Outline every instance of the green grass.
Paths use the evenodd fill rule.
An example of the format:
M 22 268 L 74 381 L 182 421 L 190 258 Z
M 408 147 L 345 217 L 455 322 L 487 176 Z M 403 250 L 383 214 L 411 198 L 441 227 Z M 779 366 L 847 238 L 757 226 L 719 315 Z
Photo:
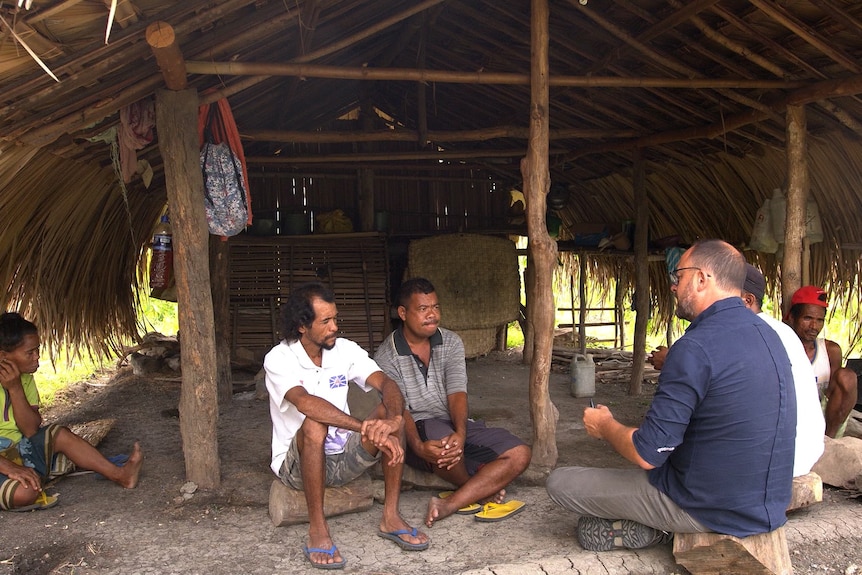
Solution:
M 50 360 L 43 356 L 40 362 L 40 367 L 35 376 L 41 399 L 43 405 L 49 406 L 53 403 L 56 393 L 72 383 L 90 380 L 99 374 L 101 370 L 114 366 L 115 358 L 109 358 L 103 363 L 86 356 L 80 356 L 71 358 L 62 350 L 52 365 Z M 177 304 L 173 302 L 168 302 L 146 296 L 142 297 L 141 317 L 148 331 L 156 331 L 165 335 L 172 336 L 178 334 Z

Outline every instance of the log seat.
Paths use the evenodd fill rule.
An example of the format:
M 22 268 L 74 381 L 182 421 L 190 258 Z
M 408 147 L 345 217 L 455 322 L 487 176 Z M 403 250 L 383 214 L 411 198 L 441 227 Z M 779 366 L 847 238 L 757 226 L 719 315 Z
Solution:
M 792 567 L 783 526 L 771 532 L 742 538 L 716 533 L 676 533 L 674 537 L 673 552 L 675 560 L 693 575 L 743 574 L 748 575 L 792 575 Z
M 326 487 L 324 495 L 324 515 L 328 517 L 355 512 L 365 511 L 371 508 L 373 504 L 373 494 L 372 481 L 369 474 L 365 473 L 344 486 L 334 487 Z M 308 522 L 308 515 L 304 492 L 285 485 L 278 479 L 274 479 L 271 485 L 269 500 L 269 514 L 273 525 L 277 527 L 298 524 Z
M 809 472 L 808 474 L 793 478 L 792 497 L 786 512 L 789 512 L 806 507 L 823 501 L 823 483 L 820 476 L 814 472 Z

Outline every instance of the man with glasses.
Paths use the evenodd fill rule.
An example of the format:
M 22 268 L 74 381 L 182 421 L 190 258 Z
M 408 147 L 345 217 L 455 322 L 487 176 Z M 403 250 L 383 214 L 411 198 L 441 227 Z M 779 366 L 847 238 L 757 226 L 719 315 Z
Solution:
M 414 278 L 401 283 L 397 312 L 403 323 L 386 338 L 375 354 L 375 360 L 384 372 L 398 383 L 406 399 L 407 409 L 404 420 L 407 443 L 406 462 L 414 468 L 433 473 L 459 487 L 446 497 L 431 497 L 424 522 L 429 528 L 437 521 L 456 513 L 473 514 L 480 521 L 498 521 L 519 512 L 525 504 L 514 501 L 503 503 L 506 487 L 528 467 L 532 451 L 523 441 L 503 428 L 487 428 L 483 422 L 469 419 L 465 354 L 463 343 L 457 334 L 440 326 L 441 309 L 433 283 L 423 278 Z
M 842 366 L 842 351 L 840 345 L 833 341 L 818 336 L 823 328 L 828 304 L 828 295 L 822 288 L 809 285 L 799 289 L 791 296 L 791 304 L 786 320 L 800 338 L 814 370 L 826 421 L 826 435 L 836 439 L 843 435 L 849 415 L 857 400 L 857 376 L 855 372 Z
M 787 522 L 785 512 L 791 497 L 796 411 L 790 360 L 776 332 L 746 308 L 740 297 L 746 274 L 744 258 L 734 247 L 720 240 L 699 241 L 684 253 L 673 275 L 678 317 L 692 321 L 685 334 L 669 349 L 654 398 L 639 428 L 629 427 L 617 421 L 605 405 L 584 409 L 584 427 L 591 436 L 608 441 L 614 449 L 639 468 L 613 469 L 570 467 L 555 469 L 545 485 L 552 500 L 580 516 L 576 532 L 579 542 L 586 550 L 599 551 L 620 548 L 641 548 L 670 541 L 673 532 L 716 532 L 741 537 L 772 531 Z

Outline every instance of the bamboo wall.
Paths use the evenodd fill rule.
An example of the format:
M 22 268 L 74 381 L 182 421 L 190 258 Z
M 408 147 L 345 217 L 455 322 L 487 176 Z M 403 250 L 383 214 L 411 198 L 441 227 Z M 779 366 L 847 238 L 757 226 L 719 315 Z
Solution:
M 449 232 L 498 232 L 508 227 L 509 192 L 507 188 L 492 180 L 485 171 L 457 168 L 429 171 L 375 170 L 374 185 L 374 210 L 387 213 L 388 235 L 426 236 Z M 360 231 L 357 169 L 344 171 L 314 172 L 315 171 L 250 173 L 253 213 L 257 218 L 280 219 L 287 212 L 304 212 L 308 217 L 310 232 L 316 228 L 315 216 L 336 209 L 342 209 L 352 221 L 356 231 Z

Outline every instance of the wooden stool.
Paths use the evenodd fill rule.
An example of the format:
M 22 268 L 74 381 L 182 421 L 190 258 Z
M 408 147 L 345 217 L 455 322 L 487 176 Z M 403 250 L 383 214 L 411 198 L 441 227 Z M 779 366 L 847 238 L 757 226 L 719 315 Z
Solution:
M 743 574 L 748 575 L 792 575 L 792 567 L 783 526 L 771 532 L 750 536 L 741 539 L 730 535 L 714 533 L 678 533 L 674 534 L 673 553 L 676 561 L 683 566 L 693 575 Z
M 790 503 L 786 511 L 789 512 L 815 504 L 822 501 L 823 497 L 823 484 L 820 476 L 814 472 L 809 472 L 808 474 L 793 478 L 792 495 Z
M 355 512 L 365 511 L 371 508 L 373 504 L 373 494 L 371 477 L 365 472 L 358 478 L 343 486 L 337 487 L 326 487 L 324 495 L 324 515 L 328 517 Z M 274 526 L 284 526 L 308 522 L 307 506 L 304 492 L 283 484 L 279 479 L 274 479 L 271 485 L 269 501 L 269 515 Z

